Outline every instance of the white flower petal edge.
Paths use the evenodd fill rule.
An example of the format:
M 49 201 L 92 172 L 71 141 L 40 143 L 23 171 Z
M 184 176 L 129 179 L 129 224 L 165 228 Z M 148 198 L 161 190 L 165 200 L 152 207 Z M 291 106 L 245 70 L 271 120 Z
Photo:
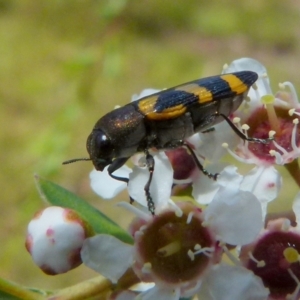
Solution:
M 242 71 L 248 70 L 249 71 L 253 71 L 259 74 L 263 74 L 268 72 L 267 71 L 265 67 L 258 61 L 254 59 L 244 57 L 246 58 L 243 58 L 237 59 L 231 62 L 229 66 L 227 66 L 227 67 L 223 73 L 228 73 Z
M 192 194 L 193 198 L 200 204 L 204 204 L 205 205 L 210 203 L 220 188 L 220 184 L 219 184 L 218 180 L 216 181 L 203 174 L 203 173 L 199 171 L 194 177 L 192 187 L 193 187 Z M 220 173 L 220 171 L 224 169 L 224 165 L 219 163 L 220 164 L 215 164 L 209 165 L 209 172 L 214 173 L 212 174 Z
M 242 190 L 251 192 L 257 197 L 259 201 L 264 202 L 269 202 L 273 200 L 277 197 L 281 187 L 282 183 L 282 178 L 279 172 L 272 166 L 266 167 L 262 166 L 260 167 L 256 167 L 251 170 L 247 175 L 245 175 L 240 187 Z
M 282 177 L 278 171 L 272 166 L 267 167 L 263 166 L 259 166 L 261 167 L 256 167 L 251 170 L 247 175 L 245 175 L 240 187 L 241 190 L 252 192 L 257 198 L 260 202 L 262 206 L 263 212 L 263 220 L 267 213 L 267 204 L 271 201 L 275 199 L 278 195 L 282 185 Z
M 237 167 L 233 165 L 228 165 L 230 166 L 226 166 L 222 172 L 220 174 L 217 181 L 220 186 L 225 187 L 231 187 L 231 189 L 236 189 L 240 184 L 242 182 L 243 176 L 238 173 L 237 171 Z
M 168 158 L 163 151 L 158 153 L 158 154 L 153 156 L 155 161 L 155 164 L 152 181 L 150 187 L 150 193 L 153 200 L 157 209 L 161 209 L 167 205 L 170 198 L 173 181 L 173 170 L 170 162 Z M 141 167 L 135 166 L 132 173 L 129 176 L 128 191 L 131 197 L 137 202 L 146 207 L 147 207 L 147 203 L 144 188 L 149 178 L 149 172 L 147 167 Z
M 136 94 L 132 95 L 132 97 L 131 102 L 136 101 L 144 97 L 152 95 L 152 94 L 160 92 L 161 90 L 150 88 L 149 88 L 142 90 L 143 91 L 139 94 Z
M 220 300 L 218 299 L 227 300 L 264 300 L 268 299 L 269 290 L 265 288 L 260 278 L 256 276 L 250 271 L 242 267 L 236 266 L 231 266 L 223 264 L 215 265 L 205 278 L 198 294 L 201 299 L 212 300 Z
M 101 234 L 95 236 L 91 238 L 86 239 L 83 245 L 81 252 L 81 257 L 84 264 L 90 268 L 101 274 L 109 279 L 115 284 L 118 280 L 133 263 L 132 251 L 133 247 L 125 243 L 110 235 Z
M 234 192 L 238 189 L 243 177 L 237 172 L 237 168 L 231 165 L 224 168 L 224 165 L 219 164 L 215 164 L 210 167 L 210 172 L 216 173 L 222 170 L 219 175 L 217 181 L 215 181 L 207 177 L 200 174 L 199 178 L 194 179 L 192 195 L 197 202 L 201 204 L 209 204 L 213 199 L 219 190 L 219 189 L 223 187 L 227 187 L 226 192 L 230 193 L 230 197 L 233 189 Z
M 90 174 L 91 186 L 94 192 L 98 195 L 104 199 L 111 199 L 113 198 L 123 190 L 126 188 L 126 183 L 114 179 L 108 174 L 107 170 L 108 166 L 101 172 L 94 169 Z M 131 171 L 131 169 L 125 165 L 123 165 L 123 166 L 114 172 L 113 174 L 120 177 L 126 177 L 128 178 Z
M 126 290 L 125 290 L 121 292 L 114 298 L 112 299 L 116 300 L 134 300 L 136 297 L 136 293 L 132 291 Z
M 156 286 L 149 290 L 140 294 L 139 296 L 134 299 L 139 300 L 150 300 L 154 299 L 165 300 L 179 300 L 180 298 L 180 292 L 179 288 L 177 289 L 167 289 L 162 287 Z

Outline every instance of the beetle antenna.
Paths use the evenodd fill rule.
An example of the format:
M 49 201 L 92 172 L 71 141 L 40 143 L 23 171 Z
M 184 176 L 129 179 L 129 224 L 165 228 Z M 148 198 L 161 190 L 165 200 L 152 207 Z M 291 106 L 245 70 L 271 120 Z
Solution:
M 63 162 L 62 164 L 65 164 L 63 165 L 73 163 L 79 161 L 89 161 L 92 159 L 90 158 L 77 158 L 75 159 L 71 159 Z

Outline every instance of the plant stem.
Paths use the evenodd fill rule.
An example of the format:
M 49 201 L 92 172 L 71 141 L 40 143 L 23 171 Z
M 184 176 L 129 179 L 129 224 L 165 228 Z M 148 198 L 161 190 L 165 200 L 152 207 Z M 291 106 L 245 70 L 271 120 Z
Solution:
M 46 299 L 49 300 L 73 300 L 86 299 L 93 296 L 100 295 L 104 296 L 98 299 L 106 299 L 105 294 L 111 292 L 112 284 L 109 280 L 102 276 L 98 276 L 96 277 L 67 288 L 59 290 L 57 293 L 53 294 Z
M 44 296 L 37 292 L 30 291 L 28 287 L 25 287 L 9 281 L 2 278 L 0 278 L 0 291 L 5 293 L 8 295 L 14 296 L 23 300 L 40 300 L 45 299 Z M 41 293 L 43 293 L 42 290 Z

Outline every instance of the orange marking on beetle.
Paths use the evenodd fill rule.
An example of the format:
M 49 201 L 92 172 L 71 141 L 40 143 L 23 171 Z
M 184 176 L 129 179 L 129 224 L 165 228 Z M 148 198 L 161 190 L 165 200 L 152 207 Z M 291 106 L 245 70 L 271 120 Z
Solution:
M 238 93 L 236 94 L 241 94 L 247 91 L 249 88 L 248 86 L 244 84 L 245 83 L 238 78 L 238 77 L 233 74 L 225 74 L 220 76 L 222 79 L 228 83 L 232 91 Z
M 182 104 L 177 105 L 169 108 L 167 108 L 160 112 L 156 112 L 154 108 L 157 102 L 158 96 L 149 96 L 149 97 L 145 99 L 140 101 L 138 105 L 140 111 L 145 115 L 147 119 L 156 120 L 162 120 L 173 119 L 178 117 L 185 113 L 186 109 L 186 107 Z
M 211 92 L 212 91 L 210 91 L 204 87 L 197 85 L 199 84 L 194 83 L 190 83 L 178 87 L 174 90 L 185 91 L 191 93 L 198 97 L 198 103 L 203 104 L 201 103 L 209 102 L 213 100 L 213 96 Z
M 152 112 L 153 112 L 155 104 L 156 104 L 158 98 L 157 94 L 156 96 L 150 96 L 144 99 L 145 100 L 140 100 L 138 104 L 139 109 L 142 113 L 146 115 Z
M 178 117 L 184 114 L 186 110 L 186 107 L 183 105 L 181 104 L 179 105 L 164 109 L 162 112 L 151 112 L 146 115 L 146 116 L 148 119 L 157 120 L 164 120 L 173 119 Z

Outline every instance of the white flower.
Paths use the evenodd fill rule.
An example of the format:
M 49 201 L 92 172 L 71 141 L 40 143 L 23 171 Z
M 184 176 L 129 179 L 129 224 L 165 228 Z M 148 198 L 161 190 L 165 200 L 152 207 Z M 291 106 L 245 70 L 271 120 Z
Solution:
M 234 120 L 239 128 L 247 135 L 251 137 L 262 138 L 274 137 L 273 141 L 266 145 L 241 141 L 235 151 L 231 151 L 230 148 L 234 149 L 234 147 L 224 144 L 229 153 L 240 161 L 247 163 L 253 163 L 259 166 L 268 166 L 276 164 L 283 165 L 292 161 L 300 156 L 300 149 L 299 142 L 297 138 L 299 129 L 300 104 L 294 86 L 289 82 L 280 83 L 279 86 L 282 90 L 288 88 L 290 92 L 280 91 L 274 95 L 270 87 L 270 84 L 265 67 L 255 60 L 246 58 L 233 61 L 226 69 L 226 72 L 245 70 L 249 70 L 257 72 L 259 77 L 255 84 L 255 88 L 251 88 L 248 94 L 249 101 L 245 101 L 238 110 L 233 113 Z
M 169 300 L 179 300 L 180 297 L 188 297 L 195 294 L 198 289 L 204 276 L 214 262 L 220 259 L 221 251 L 216 242 L 209 228 L 202 226 L 202 212 L 196 207 L 187 203 L 181 203 L 182 214 L 178 216 L 176 211 L 169 209 L 164 210 L 153 218 L 133 221 L 141 227 L 132 225 L 137 228 L 134 234 L 135 242 L 133 246 L 126 244 L 111 236 L 105 235 L 100 235 L 87 239 L 84 244 L 81 253 L 82 261 L 88 266 L 108 278 L 115 284 L 128 268 L 132 267 L 138 277 L 144 282 L 154 282 L 155 286 L 139 294 L 139 298 L 144 300 L 153 298 Z

